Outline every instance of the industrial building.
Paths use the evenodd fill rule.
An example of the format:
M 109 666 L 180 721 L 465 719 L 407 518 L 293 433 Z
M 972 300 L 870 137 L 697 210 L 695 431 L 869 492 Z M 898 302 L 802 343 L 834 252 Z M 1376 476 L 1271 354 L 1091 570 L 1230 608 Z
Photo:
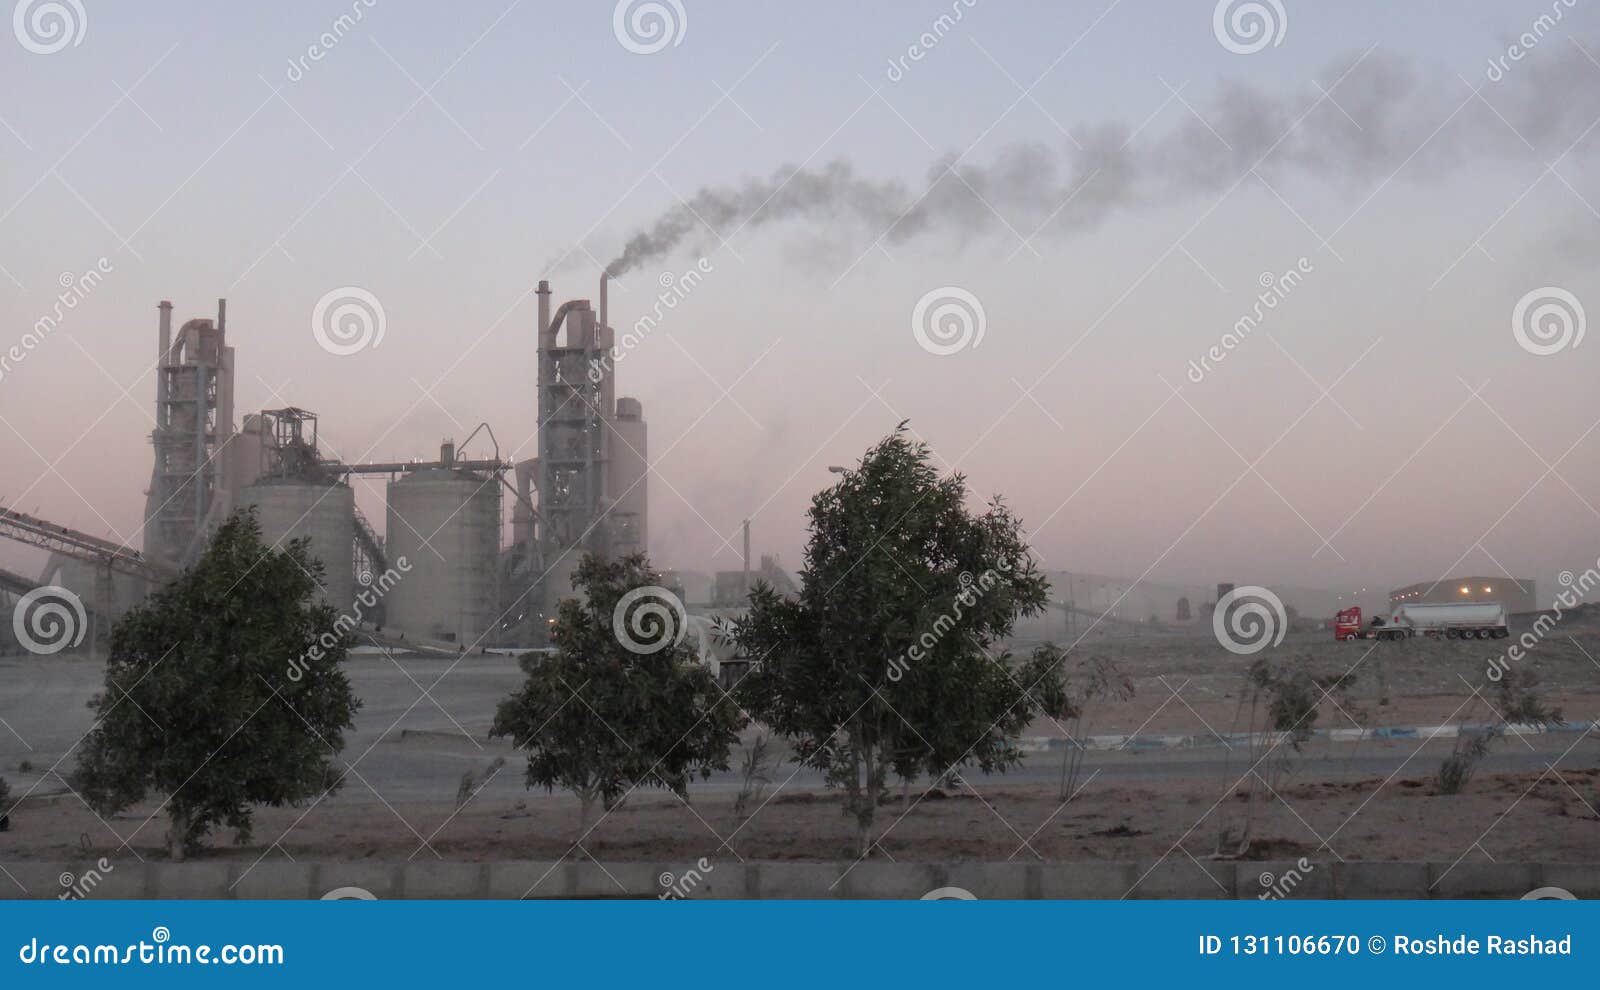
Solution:
M 1410 585 L 1390 591 L 1389 598 L 1391 609 L 1404 604 L 1431 603 L 1496 602 L 1503 603 L 1510 614 L 1532 612 L 1538 609 L 1535 580 L 1503 577 L 1463 576 Z
M 0 573 L 0 589 L 15 596 L 54 582 L 78 593 L 94 620 L 115 617 L 199 557 L 216 526 L 238 507 L 253 507 L 269 543 L 304 538 L 322 567 L 321 598 L 341 611 L 352 609 L 364 589 L 404 560 L 403 577 L 383 583 L 382 606 L 357 610 L 370 635 L 423 646 L 468 648 L 543 643 L 558 601 L 573 594 L 571 576 L 584 552 L 618 556 L 648 549 L 648 432 L 639 400 L 615 395 L 613 332 L 607 321 L 607 278 L 601 277 L 598 312 L 586 298 L 567 301 L 552 313 L 549 282 L 538 285 L 538 323 L 529 337 L 536 360 L 538 456 L 515 464 L 502 460 L 493 431 L 484 423 L 462 442 L 443 441 L 437 459 L 349 464 L 325 456 L 318 442 L 318 414 L 296 407 L 250 412 L 235 424 L 235 350 L 227 342 L 226 303 L 220 300 L 215 318 L 189 319 L 174 334 L 171 302 L 159 303 L 155 429 L 142 551 L 0 507 L 0 535 L 48 550 L 51 561 L 39 579 Z M 356 475 L 387 476 L 385 528 L 381 536 L 357 508 L 351 481 Z M 512 495 L 511 540 L 502 541 L 506 493 Z M 476 441 L 487 455 L 471 459 L 462 453 Z

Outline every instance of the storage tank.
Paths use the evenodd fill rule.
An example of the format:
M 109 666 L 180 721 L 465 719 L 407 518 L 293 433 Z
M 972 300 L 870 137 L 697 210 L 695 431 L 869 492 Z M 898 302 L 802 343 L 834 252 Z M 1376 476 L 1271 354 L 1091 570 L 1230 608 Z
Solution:
M 611 534 L 613 552 L 619 556 L 648 550 L 647 510 L 648 470 L 648 446 L 647 427 L 642 415 L 642 405 L 636 398 L 622 397 L 617 400 L 615 418 L 608 422 L 615 434 L 610 438 L 608 495 L 614 500 L 611 510 Z
M 262 420 L 259 414 L 245 415 L 241 431 L 234 436 L 228 449 L 230 486 L 234 491 L 239 491 L 260 481 L 263 447 Z
M 255 507 L 264 540 L 270 545 L 280 546 L 291 539 L 310 537 L 309 554 L 324 565 L 324 601 L 340 611 L 350 610 L 354 600 L 354 580 L 352 566 L 352 549 L 354 534 L 354 498 L 352 489 L 344 484 L 328 484 L 291 480 L 284 480 L 247 486 L 240 493 L 238 505 Z
M 1392 624 L 1409 627 L 1419 632 L 1443 631 L 1447 634 L 1455 631 L 1466 630 L 1482 638 L 1480 630 L 1492 631 L 1497 637 L 1503 636 L 1507 626 L 1507 613 L 1503 604 L 1496 602 L 1477 602 L 1473 603 L 1414 603 L 1400 606 L 1393 613 Z
M 428 467 L 415 470 L 388 484 L 386 549 L 391 567 L 404 558 L 409 569 L 386 597 L 388 626 L 417 637 L 472 646 L 484 639 L 498 616 L 497 578 L 501 511 L 500 480 L 494 476 L 441 467 Z

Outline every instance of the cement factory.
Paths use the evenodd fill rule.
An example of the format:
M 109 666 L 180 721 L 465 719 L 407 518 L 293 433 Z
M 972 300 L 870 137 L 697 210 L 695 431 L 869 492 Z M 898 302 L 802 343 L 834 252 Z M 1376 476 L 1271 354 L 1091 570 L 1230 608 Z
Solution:
M 76 597 L 92 652 L 112 621 L 198 558 L 217 526 L 235 509 L 251 506 L 270 544 L 304 538 L 322 567 L 324 601 L 359 620 L 365 637 L 379 645 L 448 651 L 544 646 L 558 601 L 572 593 L 571 576 L 585 552 L 611 558 L 648 550 L 648 432 L 640 401 L 616 393 L 613 329 L 608 322 L 607 273 L 599 281 L 598 310 L 586 299 L 572 299 L 553 309 L 549 282 L 537 286 L 537 457 L 514 462 L 503 458 L 491 426 L 482 423 L 460 443 L 446 439 L 433 456 L 400 462 L 348 463 L 323 455 L 315 411 L 294 407 L 248 411 L 236 425 L 235 348 L 228 343 L 226 300 L 219 300 L 215 317 L 190 319 L 174 330 L 172 303 L 159 303 L 152 469 L 146 494 L 142 548 L 126 546 L 0 505 L 0 535 L 48 551 L 48 561 L 37 578 L 0 569 L 0 593 L 17 599 L 43 588 L 64 587 Z M 1130 586 L 1119 579 L 1062 573 L 1055 577 L 1065 599 L 1050 604 L 1062 617 L 1023 622 L 1023 635 L 1075 634 L 1079 618 L 1097 628 L 1185 625 L 1207 592 Z M 708 634 L 710 615 L 737 613 L 755 579 L 791 595 L 798 589 L 774 557 L 763 555 L 754 569 L 746 521 L 743 570 L 719 572 L 693 595 L 684 593 L 688 576 L 665 571 L 664 580 L 695 613 L 688 618 L 703 658 L 717 671 L 731 658 Z M 1390 605 L 1503 600 L 1513 614 L 1537 608 L 1534 581 L 1470 577 L 1409 586 L 1390 593 Z M 387 477 L 382 535 L 356 505 L 353 477 Z M 381 580 L 396 561 L 404 564 L 404 580 Z M 384 593 L 375 605 L 361 591 L 376 582 Z M 502 539 L 506 498 L 510 498 L 510 541 Z M 1352 604 L 1342 599 L 1325 603 L 1329 613 Z M 1219 584 L 1214 602 L 1233 586 Z
M 645 550 L 648 544 L 648 435 L 640 401 L 615 394 L 612 329 L 607 320 L 607 276 L 601 276 L 598 313 L 587 299 L 568 300 L 552 312 L 549 282 L 537 285 L 537 457 L 513 463 L 502 458 L 491 427 L 484 423 L 459 444 L 445 439 L 434 458 L 382 463 L 345 463 L 325 456 L 318 443 L 318 414 L 295 407 L 247 412 L 235 423 L 235 348 L 228 343 L 226 301 L 219 301 L 215 318 L 189 319 L 174 331 L 172 303 L 159 303 L 155 429 L 142 548 L 128 547 L 0 506 L 0 535 L 45 550 L 49 561 L 37 579 L 0 570 L 0 590 L 16 597 L 53 584 L 66 587 L 81 599 L 91 626 L 103 626 L 199 557 L 215 528 L 236 508 L 253 507 L 268 543 L 308 538 L 311 555 L 323 563 L 322 596 L 342 612 L 395 561 L 406 561 L 406 577 L 388 590 L 366 633 L 379 641 L 458 650 L 542 644 L 559 598 L 571 595 L 571 575 L 585 552 L 615 557 Z M 382 537 L 356 506 L 351 478 L 387 475 L 385 528 Z M 505 498 L 512 499 L 510 546 L 501 545 Z M 461 453 L 476 441 L 490 455 L 472 460 Z

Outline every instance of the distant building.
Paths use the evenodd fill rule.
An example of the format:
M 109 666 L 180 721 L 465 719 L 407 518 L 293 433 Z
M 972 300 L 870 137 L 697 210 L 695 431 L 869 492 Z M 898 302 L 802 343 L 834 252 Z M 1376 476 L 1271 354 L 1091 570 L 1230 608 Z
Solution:
M 1404 604 L 1470 602 L 1501 602 L 1512 613 L 1530 612 L 1538 609 L 1535 580 L 1501 577 L 1463 576 L 1410 585 L 1391 591 L 1389 597 L 1391 608 Z
M 712 606 L 716 608 L 743 608 L 747 603 L 749 589 L 758 581 L 763 581 L 772 587 L 780 596 L 791 597 L 798 595 L 799 589 L 791 577 L 782 567 L 777 557 L 773 555 L 762 555 L 759 569 L 751 571 L 748 576 L 748 588 L 744 571 L 722 571 L 717 573 L 712 590 Z

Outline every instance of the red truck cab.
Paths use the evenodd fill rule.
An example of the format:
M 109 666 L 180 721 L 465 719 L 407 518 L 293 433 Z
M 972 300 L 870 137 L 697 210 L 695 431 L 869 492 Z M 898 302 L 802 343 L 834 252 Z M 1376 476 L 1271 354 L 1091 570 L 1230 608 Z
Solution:
M 1335 637 L 1338 642 L 1363 638 L 1362 629 L 1363 612 L 1361 608 L 1355 606 L 1337 612 L 1335 626 Z

